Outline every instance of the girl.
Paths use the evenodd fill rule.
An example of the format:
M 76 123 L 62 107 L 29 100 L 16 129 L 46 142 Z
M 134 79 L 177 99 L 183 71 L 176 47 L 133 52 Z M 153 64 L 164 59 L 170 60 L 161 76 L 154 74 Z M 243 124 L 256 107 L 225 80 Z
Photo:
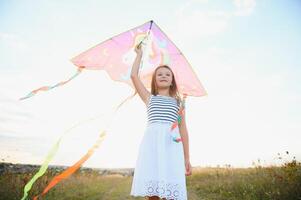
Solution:
M 148 120 L 147 127 L 140 145 L 134 173 L 131 191 L 131 196 L 142 196 L 150 200 L 168 199 L 187 200 L 186 179 L 185 175 L 188 176 L 192 174 L 192 169 L 189 156 L 189 149 L 188 134 L 185 122 L 185 113 L 183 111 L 181 123 L 171 131 L 171 124 L 176 121 L 178 117 L 179 106 L 181 99 L 178 94 L 177 87 L 172 70 L 166 65 L 157 67 L 153 73 L 151 85 L 151 94 L 145 87 L 138 76 L 138 72 L 142 54 L 142 50 L 139 44 L 134 50 L 137 54 L 131 73 L 131 78 L 136 89 L 139 95 L 147 107 L 147 114 Z M 182 142 L 175 142 L 172 138 L 172 131 L 182 138 Z

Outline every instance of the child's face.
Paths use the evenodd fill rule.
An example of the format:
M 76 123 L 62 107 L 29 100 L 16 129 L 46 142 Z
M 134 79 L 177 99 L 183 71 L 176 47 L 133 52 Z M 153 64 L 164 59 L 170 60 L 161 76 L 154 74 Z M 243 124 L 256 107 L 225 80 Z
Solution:
M 156 73 L 156 82 L 158 87 L 170 87 L 170 86 L 172 83 L 172 72 L 168 69 L 164 67 L 162 67 L 158 69 Z

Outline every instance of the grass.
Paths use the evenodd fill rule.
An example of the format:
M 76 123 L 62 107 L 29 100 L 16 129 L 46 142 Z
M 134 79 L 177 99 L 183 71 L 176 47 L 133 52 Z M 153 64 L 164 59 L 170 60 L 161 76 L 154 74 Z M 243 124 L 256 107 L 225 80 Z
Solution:
M 223 168 L 193 168 L 193 176 L 186 177 L 188 194 L 189 200 L 301 200 L 301 163 L 294 160 L 282 164 L 282 166 L 275 166 L 263 167 L 259 165 L 249 168 L 233 168 L 229 167 Z M 72 176 L 58 184 L 47 193 L 43 199 L 60 200 L 118 200 L 122 199 L 127 200 L 141 200 L 145 197 L 130 197 L 130 192 L 132 180 L 132 176 L 112 175 L 102 175 L 95 171 L 82 172 L 77 170 Z M 31 179 L 35 172 L 28 173 L 5 173 L 0 175 L 0 199 L 10 200 L 19 199 L 23 196 L 23 189 L 26 183 Z M 33 187 L 29 194 L 31 198 L 42 191 L 52 178 L 52 177 L 60 173 L 54 170 L 48 170 L 44 176 L 40 177 Z

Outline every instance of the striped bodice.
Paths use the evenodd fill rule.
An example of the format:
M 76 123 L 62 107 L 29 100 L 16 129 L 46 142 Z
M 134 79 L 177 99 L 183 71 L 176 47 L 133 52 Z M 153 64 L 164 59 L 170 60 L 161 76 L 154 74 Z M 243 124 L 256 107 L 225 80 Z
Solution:
M 171 122 L 175 122 L 178 118 L 179 104 L 178 106 L 177 101 L 175 98 L 161 95 L 156 95 L 156 96 L 151 94 L 151 95 L 148 106 L 147 107 L 147 112 L 148 122 L 164 121 Z

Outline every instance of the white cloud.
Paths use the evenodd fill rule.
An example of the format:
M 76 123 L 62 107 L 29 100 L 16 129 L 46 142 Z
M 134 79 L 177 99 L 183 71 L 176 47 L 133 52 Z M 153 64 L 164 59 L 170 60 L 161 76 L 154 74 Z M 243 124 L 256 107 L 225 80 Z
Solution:
M 178 29 L 183 37 L 191 37 L 193 38 L 205 36 L 212 35 L 219 33 L 225 30 L 228 25 L 228 17 L 224 17 L 224 16 L 221 12 L 222 16 L 223 17 L 215 17 L 213 16 L 217 13 L 207 12 L 194 12 L 194 13 L 188 16 L 179 16 L 178 21 Z
M 191 10 L 196 3 L 189 1 L 181 7 L 179 9 L 176 13 L 177 23 L 177 33 L 183 37 L 187 38 L 191 37 L 195 38 L 198 37 L 202 37 L 215 34 L 224 31 L 227 26 L 229 17 L 228 13 L 221 11 L 205 11 Z
M 205 1 L 197 1 L 191 0 L 182 5 L 176 12 L 177 26 L 177 30 L 173 31 L 178 35 L 176 36 L 183 38 L 187 41 L 187 38 L 194 40 L 199 38 L 211 36 L 224 32 L 227 28 L 230 23 L 231 19 L 236 16 L 246 16 L 251 14 L 254 10 L 256 4 L 255 0 L 235 0 L 233 3 L 236 9 L 234 11 L 217 8 L 204 10 L 204 9 L 201 4 L 204 3 L 208 4 L 211 2 Z M 198 7 L 203 9 L 197 9 Z
M 1 41 L 14 40 L 17 38 L 14 34 L 10 34 L 2 32 L 0 32 L 0 37 Z
M 27 50 L 28 48 L 28 46 L 22 41 L 20 37 L 15 34 L 8 33 L 2 32 L 0 32 L 0 42 L 3 44 L 7 45 L 5 46 L 11 48 L 15 50 Z
M 234 0 L 233 3 L 236 7 L 237 9 L 233 14 L 237 16 L 245 16 L 249 15 L 253 12 L 256 5 L 256 1 L 254 0 Z

